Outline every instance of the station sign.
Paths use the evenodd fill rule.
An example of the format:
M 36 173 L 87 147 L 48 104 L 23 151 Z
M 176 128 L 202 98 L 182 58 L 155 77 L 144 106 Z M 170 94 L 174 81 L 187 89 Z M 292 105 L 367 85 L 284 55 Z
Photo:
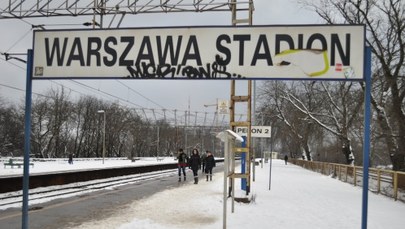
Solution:
M 251 126 L 251 137 L 262 138 L 271 138 L 271 126 Z M 236 127 L 234 132 L 240 136 L 247 136 L 247 127 Z
M 165 27 L 141 28 L 97 29 L 55 30 L 34 30 L 33 47 L 33 79 L 74 78 L 166 79 L 270 79 L 351 80 L 363 80 L 365 37 L 365 25 L 286 25 L 280 26 L 260 25 L 258 26 L 237 26 Z

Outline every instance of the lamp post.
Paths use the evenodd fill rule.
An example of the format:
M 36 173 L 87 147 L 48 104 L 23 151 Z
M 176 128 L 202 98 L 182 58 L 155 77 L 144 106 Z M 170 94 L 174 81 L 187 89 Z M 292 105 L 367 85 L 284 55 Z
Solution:
M 104 165 L 105 153 L 106 148 L 105 145 L 105 140 L 106 128 L 105 130 L 106 124 L 106 115 L 104 110 L 98 110 L 97 113 L 102 114 L 103 114 L 103 153 L 102 151 L 103 159 L 103 163 Z
M 215 116 L 216 114 L 216 120 L 215 129 L 218 133 L 219 132 L 218 123 L 219 116 L 218 109 L 218 100 L 217 98 L 217 103 L 215 104 L 204 104 L 203 106 L 207 108 L 208 107 L 216 106 L 214 107 L 216 107 Z M 213 145 L 212 143 L 213 147 L 213 153 L 217 153 L 216 150 L 215 138 L 213 138 Z

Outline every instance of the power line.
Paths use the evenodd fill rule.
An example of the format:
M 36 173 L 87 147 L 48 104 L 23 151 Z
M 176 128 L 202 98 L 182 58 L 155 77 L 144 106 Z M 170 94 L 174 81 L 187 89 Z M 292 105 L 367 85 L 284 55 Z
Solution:
M 166 110 L 174 113 L 178 111 L 183 112 L 187 110 L 176 110 L 178 109 L 173 110 L 153 108 L 146 108 L 136 104 L 126 101 L 119 97 L 103 91 L 99 90 L 87 85 L 78 82 L 74 82 L 83 86 L 104 94 L 125 102 L 130 103 L 128 104 L 139 106 L 131 109 L 139 110 L 143 112 L 145 116 L 146 120 L 149 120 L 147 113 L 151 112 L 154 117 L 152 119 L 156 121 L 157 120 L 156 115 L 159 115 L 165 119 L 163 120 L 176 122 L 176 118 L 173 117 L 169 118 L 166 117 Z M 198 113 L 207 114 L 214 114 L 214 118 L 212 120 L 212 124 L 209 126 L 215 126 L 216 119 L 219 119 L 219 115 L 215 112 L 213 112 L 189 111 L 195 113 L 195 123 L 205 123 L 210 122 L 206 117 L 202 116 L 198 116 Z M 56 84 L 61 87 L 65 87 L 74 92 L 85 96 L 88 94 L 84 94 L 76 90 L 70 88 L 57 82 L 51 81 L 51 82 Z M 6 87 L 18 91 L 25 92 L 25 90 L 16 87 L 3 84 L 0 83 L 0 86 Z M 33 92 L 35 95 L 48 98 L 52 98 L 52 97 L 39 93 Z M 224 125 L 225 115 L 223 115 L 221 122 L 217 125 L 222 126 Z M 185 115 L 180 115 L 179 118 L 181 124 L 182 119 L 181 117 Z M 244 114 L 240 114 L 239 121 Z
M 79 82 L 74 80 L 70 80 L 74 83 L 87 89 L 90 89 L 95 92 L 98 93 L 117 99 L 119 101 L 125 102 L 134 106 L 137 106 L 133 109 L 138 109 L 143 111 L 146 117 L 146 113 L 145 110 L 154 112 L 160 110 L 158 111 L 162 111 L 164 119 L 167 120 L 173 120 L 173 118 L 169 119 L 166 118 L 166 113 L 164 112 L 168 111 L 174 114 L 175 114 L 176 111 L 182 112 L 187 110 L 179 110 L 175 109 L 173 110 L 167 109 L 161 105 L 149 99 L 145 96 L 133 89 L 127 86 L 121 82 L 117 81 L 133 92 L 139 95 L 144 98 L 148 101 L 160 107 L 162 109 L 156 108 L 146 108 L 138 104 L 136 104 L 128 100 L 126 100 L 120 97 L 104 91 Z M 51 80 L 50 79 L 51 82 L 56 84 L 62 87 L 68 88 L 70 90 L 74 92 L 85 96 L 86 94 L 80 92 L 71 88 L 56 82 L 57 81 Z M 12 89 L 20 91 L 25 91 L 25 90 L 15 87 L 3 84 L 0 84 L 3 86 Z M 198 122 L 204 118 L 202 117 L 198 117 L 198 113 L 206 113 L 208 112 L 194 111 L 186 111 L 196 113 L 196 119 L 200 120 Z M 25 71 L 25 68 L 24 68 L 6 60 L 2 59 L 8 63 Z M 50 97 L 39 93 L 37 93 L 33 92 L 33 94 L 40 96 L 46 97 Z M 216 113 L 214 116 L 214 120 L 219 118 Z M 221 122 L 222 124 L 224 120 L 224 116 Z M 240 120 L 242 116 L 241 114 L 240 118 Z M 206 120 L 203 121 L 206 122 Z
M 127 100 L 123 100 L 123 99 L 119 97 L 106 92 L 98 89 L 96 89 L 88 85 L 78 82 L 74 80 L 70 80 L 73 82 L 75 82 L 75 83 L 91 89 L 97 91 L 114 98 L 120 100 L 120 101 L 124 101 L 131 104 L 135 106 L 141 107 L 143 106 L 134 103 Z
M 140 93 L 135 90 L 124 84 L 118 80 L 115 80 L 119 83 L 128 89 L 132 91 L 145 99 L 150 102 L 154 104 L 163 109 L 167 109 L 166 108 L 159 104 L 153 101 Z
M 0 57 L 0 59 L 9 64 L 21 69 L 22 70 L 24 70 L 25 72 L 26 68 L 24 67 L 22 67 L 12 62 L 11 62 L 4 58 Z M 1 54 L 3 54 L 2 52 Z
M 10 48 L 6 50 L 8 51 L 5 52 L 8 52 L 13 48 L 22 40 L 30 33 L 31 33 L 32 29 L 29 29 L 24 35 L 19 38 L 21 39 L 15 40 L 17 41 L 13 43 L 15 44 L 12 44 Z
M 24 92 L 27 90 L 23 89 L 22 89 L 15 87 L 3 84 L 0 83 L 0 86 L 6 87 L 12 89 Z M 38 93 L 34 92 L 31 92 L 34 94 L 38 96 L 44 97 L 51 98 L 51 97 Z

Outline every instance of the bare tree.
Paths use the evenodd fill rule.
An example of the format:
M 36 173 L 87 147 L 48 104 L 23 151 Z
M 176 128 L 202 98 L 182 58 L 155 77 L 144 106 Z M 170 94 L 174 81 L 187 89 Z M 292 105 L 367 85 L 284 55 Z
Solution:
M 7 104 L 5 100 L 0 97 L 0 155 L 5 156 L 12 156 L 21 155 L 23 146 L 24 145 L 23 141 L 24 131 L 23 133 L 24 127 L 24 121 L 23 123 L 24 118 L 21 112 L 17 108 L 12 105 Z
M 371 48 L 373 56 L 373 83 L 372 104 L 377 117 L 376 121 L 381 132 L 386 145 L 386 152 L 391 158 L 394 170 L 405 170 L 405 104 L 404 100 L 405 94 L 405 2 L 402 0 L 383 0 L 379 1 L 345 0 L 340 1 L 328 0 L 320 0 L 318 1 L 302 1 L 304 5 L 308 6 L 312 9 L 328 23 L 333 24 L 338 23 L 365 24 L 367 28 L 367 43 Z
M 362 127 L 354 124 L 359 122 L 358 114 L 362 105 L 362 94 L 360 89 L 353 88 L 353 83 L 338 82 L 332 83 L 320 82 L 307 82 L 281 83 L 277 82 L 275 83 L 265 83 L 263 90 L 267 95 L 265 101 L 273 101 L 272 109 L 277 112 L 277 116 L 289 129 L 289 134 L 296 139 L 305 152 L 306 156 L 310 157 L 310 145 L 318 145 L 322 143 L 318 141 L 328 135 L 322 131 L 326 131 L 331 136 L 333 136 L 339 140 L 341 145 L 341 150 L 345 158 L 346 163 L 351 164 L 355 161 L 351 141 L 352 137 L 355 137 L 352 131 Z
M 70 109 L 70 103 L 67 96 L 62 88 L 62 91 L 52 90 L 48 92 L 46 97 L 39 97 L 34 100 L 32 108 L 32 143 L 33 141 L 32 152 L 43 157 L 57 157 L 62 156 L 67 145 L 69 136 L 69 127 L 67 123 L 69 119 Z
M 97 112 L 99 108 L 103 106 L 103 102 L 94 97 L 88 96 L 83 96 L 75 103 L 71 117 L 71 123 L 73 131 L 72 132 L 72 142 L 73 142 L 71 150 L 77 157 L 98 157 L 99 145 L 97 141 L 99 136 L 98 132 L 99 126 L 97 122 Z
M 31 152 L 40 157 L 47 157 L 48 146 L 47 142 L 49 142 L 50 137 L 51 133 L 51 129 L 50 124 L 51 122 L 48 117 L 48 112 L 50 104 L 48 102 L 48 97 L 39 97 L 33 100 L 32 109 L 31 120 L 32 118 L 31 139 L 32 144 L 31 147 Z
M 307 116 L 295 108 L 294 103 L 291 102 L 290 98 L 295 93 L 302 95 L 306 95 L 300 92 L 300 87 L 295 84 L 297 83 L 285 83 L 274 81 L 276 82 L 269 82 L 264 84 L 261 97 L 264 102 L 262 104 L 262 111 L 264 116 L 271 114 L 282 122 L 285 128 L 287 128 L 283 135 L 288 139 L 283 141 L 290 144 L 290 151 L 296 151 L 295 143 L 299 144 L 299 148 L 303 151 L 303 155 L 308 160 L 312 160 L 311 149 L 310 145 L 311 137 L 315 133 L 313 127 L 314 127 L 313 123 L 308 121 Z M 307 97 L 308 101 L 312 101 L 310 97 Z M 298 154 L 298 152 L 294 152 L 294 154 Z
M 55 157 L 61 157 L 65 151 L 67 146 L 69 135 L 70 128 L 68 124 L 69 118 L 71 111 L 71 102 L 69 101 L 68 94 L 66 94 L 63 87 L 60 91 L 56 91 L 52 90 L 51 93 L 52 100 L 51 101 L 51 106 L 50 114 L 53 118 L 52 129 L 52 134 L 51 141 L 53 145 L 51 149 Z

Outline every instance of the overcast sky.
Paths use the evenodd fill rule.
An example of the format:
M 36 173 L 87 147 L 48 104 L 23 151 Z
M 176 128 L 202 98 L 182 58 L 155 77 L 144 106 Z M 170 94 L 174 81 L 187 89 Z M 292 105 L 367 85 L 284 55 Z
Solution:
M 200 112 L 200 119 L 205 111 L 213 114 L 215 106 L 205 108 L 203 104 L 215 104 L 217 99 L 230 99 L 230 81 L 224 80 L 202 80 L 194 81 L 177 80 L 173 81 L 169 80 L 83 80 L 79 81 L 63 80 L 54 81 L 44 80 L 33 80 L 33 92 L 41 94 L 52 88 L 57 88 L 63 85 L 70 91 L 72 97 L 77 97 L 87 93 L 102 99 L 112 101 L 119 101 L 122 105 L 139 108 L 152 108 L 185 111 L 190 107 L 191 113 Z M 47 29 L 54 29 L 58 28 L 65 29 L 70 27 L 55 24 L 80 24 L 87 21 L 91 21 L 91 18 L 83 17 L 70 18 L 64 17 L 56 18 L 43 18 L 18 20 L 14 19 L 0 20 L 0 30 L 2 34 L 0 38 L 0 52 L 15 53 L 26 53 L 27 49 L 32 48 L 32 24 L 45 24 Z M 253 25 L 293 24 L 318 24 L 322 21 L 314 13 L 310 12 L 298 5 L 296 0 L 254 0 L 255 10 L 253 14 Z M 214 25 L 231 25 L 231 12 L 219 12 L 207 13 L 183 13 L 149 14 L 127 15 L 124 19 L 121 27 L 177 26 Z M 13 103 L 22 103 L 25 97 L 26 75 L 25 65 L 15 60 L 5 61 L 5 56 L 0 56 L 0 96 Z M 247 81 L 237 81 L 237 94 L 246 95 Z M 108 24 L 110 20 L 106 16 L 104 24 Z M 25 55 L 20 57 L 25 59 Z M 131 103 L 124 102 L 129 100 Z

